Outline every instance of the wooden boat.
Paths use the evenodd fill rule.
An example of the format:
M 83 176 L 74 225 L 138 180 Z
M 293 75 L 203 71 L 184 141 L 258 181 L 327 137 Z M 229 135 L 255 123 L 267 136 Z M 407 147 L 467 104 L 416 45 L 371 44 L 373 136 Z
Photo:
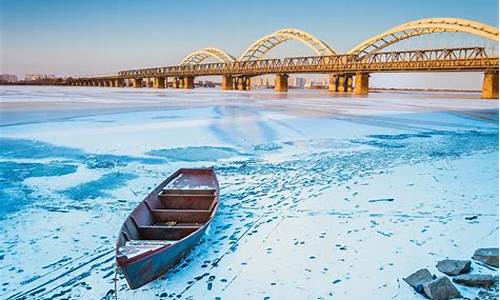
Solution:
M 167 178 L 140 203 L 127 218 L 121 228 L 116 246 L 116 262 L 124 275 L 130 287 L 136 289 L 157 278 L 166 272 L 184 257 L 187 252 L 197 244 L 217 211 L 219 200 L 219 186 L 214 170 L 210 169 L 180 169 Z

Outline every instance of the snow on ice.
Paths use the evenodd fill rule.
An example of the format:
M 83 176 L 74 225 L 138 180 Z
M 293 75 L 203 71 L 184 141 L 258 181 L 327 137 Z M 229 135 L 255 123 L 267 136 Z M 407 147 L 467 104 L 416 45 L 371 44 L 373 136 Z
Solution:
M 118 279 L 118 298 L 123 299 L 177 298 L 191 299 L 424 299 L 401 279 L 423 267 L 442 277 L 435 264 L 442 259 L 470 259 L 477 248 L 498 247 L 498 101 L 479 100 L 475 94 L 445 94 L 373 93 L 368 98 L 336 97 L 317 91 L 292 91 L 285 95 L 275 95 L 273 91 L 224 92 L 208 89 L 185 91 L 142 89 L 39 87 L 1 87 L 0 92 L 0 280 L 0 298 L 23 295 L 43 299 L 114 299 L 114 243 L 123 219 L 152 188 L 179 167 L 214 166 L 221 184 L 221 206 L 216 217 L 198 246 L 172 271 L 138 290 L 129 290 L 123 277 Z M 471 268 L 476 273 L 498 276 L 498 270 L 473 261 Z M 464 297 L 474 298 L 482 289 L 455 285 Z

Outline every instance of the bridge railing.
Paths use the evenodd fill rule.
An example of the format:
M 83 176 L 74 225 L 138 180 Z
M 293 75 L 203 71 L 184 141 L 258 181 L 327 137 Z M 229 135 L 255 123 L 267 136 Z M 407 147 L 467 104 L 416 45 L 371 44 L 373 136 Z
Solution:
M 477 69 L 498 68 L 498 57 L 489 57 L 484 47 L 472 47 L 470 48 L 448 48 L 436 49 L 381 52 L 360 56 L 353 54 L 321 56 L 298 57 L 279 59 L 268 59 L 232 62 L 228 63 L 210 63 L 176 66 L 160 67 L 121 71 L 117 75 L 127 78 L 141 77 L 174 76 L 234 75 L 257 75 L 273 73 L 327 73 L 382 72 L 406 71 L 431 69 L 435 71 L 460 69 L 472 71 Z

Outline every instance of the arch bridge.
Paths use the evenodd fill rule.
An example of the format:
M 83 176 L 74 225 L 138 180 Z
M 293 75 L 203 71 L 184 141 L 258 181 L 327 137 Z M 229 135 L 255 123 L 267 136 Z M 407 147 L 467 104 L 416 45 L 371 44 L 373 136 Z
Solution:
M 223 50 L 216 48 L 206 48 L 190 53 L 175 66 L 128 70 L 119 72 L 113 76 L 74 79 L 68 82 L 71 85 L 110 86 L 128 86 L 141 87 L 145 85 L 160 88 L 171 86 L 175 88 L 194 88 L 194 78 L 200 76 L 222 75 L 221 87 L 225 90 L 237 89 L 242 90 L 249 90 L 251 77 L 268 74 L 276 74 L 275 89 L 279 92 L 286 92 L 288 88 L 288 73 L 322 73 L 329 74 L 329 91 L 339 93 L 353 92 L 359 95 L 367 94 L 369 85 L 369 73 L 392 72 L 484 72 L 482 98 L 498 98 L 498 56 L 490 57 L 484 47 L 445 48 L 420 50 L 388 51 L 384 48 L 418 36 L 447 32 L 462 32 L 498 43 L 498 29 L 488 25 L 474 21 L 452 18 L 429 18 L 409 22 L 399 25 L 365 40 L 343 54 L 335 50 L 326 43 L 309 33 L 296 29 L 282 29 L 262 37 L 245 49 L 238 59 Z M 298 41 L 306 45 L 314 52 L 314 56 L 277 59 L 265 58 L 266 54 L 274 48 L 290 40 Z M 204 62 L 208 58 L 216 59 L 214 63 Z M 169 83 L 168 78 L 173 78 Z

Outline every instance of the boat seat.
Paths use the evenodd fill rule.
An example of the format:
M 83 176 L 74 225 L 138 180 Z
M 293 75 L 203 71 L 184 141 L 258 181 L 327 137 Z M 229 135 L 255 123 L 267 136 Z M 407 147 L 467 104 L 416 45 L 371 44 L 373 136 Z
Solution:
M 202 225 L 198 224 L 194 225 L 190 224 L 191 225 L 185 225 L 165 226 L 157 225 L 139 226 L 138 230 L 141 237 L 146 240 L 179 240 L 200 228 Z
M 179 222 L 177 222 L 170 224 L 168 223 L 172 221 L 168 221 L 166 222 L 157 222 L 152 225 L 154 226 L 158 226 L 163 227 L 161 226 L 172 227 L 182 227 L 199 226 L 203 224 L 198 223 Z
M 179 209 L 151 209 L 151 214 L 153 218 L 156 223 L 174 221 L 178 223 L 203 223 L 207 222 L 211 214 L 212 210 Z
M 158 195 L 163 209 L 186 209 L 205 210 L 209 209 L 214 201 L 215 197 L 214 195 L 196 194 L 179 194 L 165 193 L 163 192 Z
M 166 188 L 168 189 L 163 189 L 161 193 L 159 194 L 182 194 L 201 195 L 214 195 L 215 193 L 215 189 L 182 189 L 170 188 Z

